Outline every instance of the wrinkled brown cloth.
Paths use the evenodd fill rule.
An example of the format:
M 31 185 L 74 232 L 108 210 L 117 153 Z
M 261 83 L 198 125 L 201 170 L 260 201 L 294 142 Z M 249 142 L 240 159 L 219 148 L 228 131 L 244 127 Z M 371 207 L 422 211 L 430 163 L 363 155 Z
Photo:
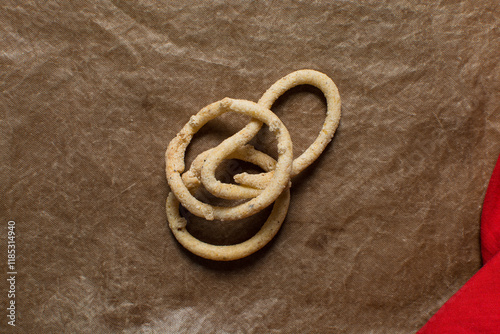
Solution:
M 7 220 L 17 221 L 17 332 L 30 333 L 413 333 L 480 268 L 479 218 L 487 182 L 500 148 L 499 12 L 498 1 L 441 1 L 417 6 L 414 1 L 367 2 L 335 1 L 234 2 L 210 1 L 3 1 L 0 5 L 0 121 L 2 254 L 6 253 Z M 168 143 L 195 112 L 225 96 L 256 101 L 269 86 L 284 75 L 302 68 L 316 69 L 330 76 L 340 88 L 343 115 L 337 134 L 318 161 L 293 181 L 290 210 L 281 230 L 273 242 L 249 258 L 229 263 L 215 263 L 192 256 L 177 243 L 168 229 L 164 205 L 169 191 L 164 172 L 164 152 Z M 296 155 L 311 143 L 324 120 L 325 100 L 317 90 L 302 86 L 284 95 L 273 108 L 290 130 Z M 255 233 L 266 217 L 266 212 L 244 223 L 192 221 L 191 232 L 204 240 L 216 243 L 238 242 Z M 188 153 L 188 160 L 238 130 L 230 116 L 206 125 Z M 262 135 L 261 148 L 273 147 L 272 136 Z M 12 331 L 2 310 L 1 332 Z M 231 165 L 236 172 L 249 166 Z M 6 254 L 1 267 L 6 274 Z

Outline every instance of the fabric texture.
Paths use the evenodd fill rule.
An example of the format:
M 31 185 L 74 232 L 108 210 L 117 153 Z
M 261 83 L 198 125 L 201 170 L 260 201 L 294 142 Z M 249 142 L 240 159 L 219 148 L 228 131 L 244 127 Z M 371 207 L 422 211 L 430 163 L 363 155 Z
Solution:
M 500 144 L 499 0 L 413 1 L 405 0 L 229 1 L 78 0 L 64 1 L 4 0 L 0 2 L 0 187 L 0 251 L 3 274 L 7 273 L 6 223 L 16 221 L 17 241 L 16 329 L 22 333 L 192 333 L 267 333 L 406 334 L 418 331 L 441 306 L 481 268 L 480 217 L 482 204 Z M 244 259 L 226 263 L 210 262 L 192 255 L 178 243 L 169 228 L 164 205 L 170 191 L 165 175 L 165 149 L 187 121 L 203 107 L 226 97 L 257 102 L 268 87 L 282 77 L 299 69 L 315 69 L 329 76 L 338 87 L 342 103 L 339 129 L 319 159 L 292 181 L 290 207 L 280 231 L 266 247 Z M 291 132 L 295 157 L 302 153 L 318 135 L 325 118 L 326 103 L 321 91 L 307 85 L 286 92 L 271 108 Z M 270 209 L 241 221 L 208 221 L 187 215 L 189 232 L 206 243 L 236 244 L 254 236 L 269 215 Z M 195 135 L 185 154 L 187 168 L 198 154 L 213 147 L 246 125 L 249 119 L 231 113 L 210 122 Z M 254 143 L 260 151 L 277 156 L 275 137 L 264 127 Z M 221 182 L 233 182 L 233 175 L 255 167 L 236 160 L 221 166 Z M 0 333 L 12 333 L 2 306 Z M 6 299 L 7 281 L 3 279 L 1 294 Z
M 499 333 L 500 329 L 500 157 L 499 157 L 487 190 L 484 202 L 481 220 L 481 248 L 484 266 L 447 302 L 439 310 L 417 334 L 438 333 L 452 333 L 456 334 L 467 333 Z

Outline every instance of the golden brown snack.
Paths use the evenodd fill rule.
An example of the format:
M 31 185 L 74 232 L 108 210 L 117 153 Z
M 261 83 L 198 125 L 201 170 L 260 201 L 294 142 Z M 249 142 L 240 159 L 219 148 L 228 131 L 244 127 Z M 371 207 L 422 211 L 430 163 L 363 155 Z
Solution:
M 299 70 L 288 75 L 279 80 L 270 87 L 257 103 L 269 109 L 270 109 L 274 102 L 286 91 L 296 86 L 308 84 L 316 87 L 322 91 L 325 96 L 327 104 L 327 109 L 324 123 L 315 141 L 298 157 L 293 162 L 291 177 L 295 176 L 301 172 L 319 157 L 333 137 L 339 123 L 341 111 L 340 97 L 336 86 L 332 80 L 327 76 L 320 72 L 312 70 Z M 241 186 L 222 183 L 215 178 L 215 170 L 222 160 L 226 159 L 230 153 L 216 146 L 206 157 L 206 160 L 202 167 L 201 174 L 201 181 L 205 188 L 214 195 L 221 198 L 230 199 L 238 198 L 235 192 L 240 187 L 241 192 L 253 193 Z M 238 183 L 245 182 L 260 186 L 259 189 L 269 180 L 271 176 L 253 176 L 243 173 L 235 176 L 234 178 Z M 244 133 L 249 136 L 254 137 L 260 129 L 263 124 L 253 121 L 233 136 L 234 137 L 240 136 Z
M 186 219 L 180 216 L 179 209 L 179 202 L 171 191 L 168 197 L 166 204 L 166 210 L 170 228 L 176 239 L 187 249 L 191 252 L 201 257 L 212 260 L 221 261 L 228 261 L 240 259 L 249 255 L 259 250 L 267 244 L 276 234 L 279 230 L 287 213 L 290 200 L 290 191 L 288 187 L 283 191 L 274 204 L 271 214 L 266 221 L 257 234 L 248 240 L 239 244 L 233 245 L 212 245 L 201 241 L 192 236 L 186 229 Z
M 311 70 L 301 70 L 292 73 L 279 80 L 268 89 L 257 104 L 249 101 L 225 98 L 204 108 L 189 121 L 169 145 L 166 154 L 166 169 L 167 179 L 172 191 L 168 196 L 166 207 L 169 226 L 177 240 L 187 249 L 193 253 L 208 259 L 222 261 L 236 260 L 254 253 L 268 243 L 278 231 L 286 215 L 290 199 L 290 178 L 298 174 L 312 163 L 323 151 L 332 138 L 339 123 L 340 115 L 340 99 L 337 88 L 331 79 L 319 72 Z M 297 158 L 293 161 L 291 140 L 286 128 L 276 115 L 269 110 L 272 105 L 286 90 L 302 84 L 310 84 L 320 89 L 325 95 L 327 102 L 327 111 L 324 124 L 316 140 Z M 254 214 L 271 204 L 275 202 L 272 212 L 259 232 L 248 240 L 239 244 L 219 246 L 205 243 L 192 236 L 186 229 L 187 221 L 179 213 L 180 204 L 197 216 L 210 220 L 238 220 Z M 215 147 L 198 155 L 185 173 L 184 157 L 185 151 L 195 133 L 208 121 L 228 111 L 236 112 L 248 115 L 254 118 L 244 128 Z M 215 171 L 224 159 L 238 159 L 250 162 L 261 167 L 266 172 L 258 174 L 241 173 L 233 176 L 238 185 L 222 183 L 215 178 Z M 278 139 L 278 161 L 246 144 L 255 136 L 265 122 Z M 192 195 L 201 185 L 214 195 L 221 198 L 238 200 L 251 199 L 245 203 L 232 207 L 218 207 L 201 202 Z
M 229 99 L 225 98 L 204 108 L 188 122 L 178 135 L 170 142 L 166 154 L 166 170 L 167 180 L 172 191 L 181 204 L 191 213 L 209 220 L 217 219 L 222 220 L 235 220 L 245 218 L 254 214 L 265 208 L 275 201 L 289 183 L 291 166 L 293 160 L 292 143 L 287 129 L 275 114 L 269 110 L 251 101 Z M 254 198 L 249 201 L 233 207 L 218 207 L 201 202 L 192 195 L 182 180 L 181 174 L 184 170 L 184 157 L 185 151 L 194 134 L 208 121 L 228 111 L 232 111 L 242 113 L 265 122 L 275 134 L 278 140 L 278 158 L 272 178 L 266 188 Z M 234 135 L 221 143 L 216 149 L 222 151 L 232 153 L 239 147 L 245 145 L 251 138 L 248 131 L 240 131 L 238 136 Z
M 249 162 L 262 168 L 262 169 L 268 173 L 253 174 L 241 173 L 234 176 L 236 182 L 250 188 L 239 188 L 244 190 L 233 194 L 224 189 L 224 191 L 215 193 L 217 197 L 228 199 L 239 199 L 254 198 L 260 193 L 259 189 L 264 189 L 272 176 L 276 165 L 276 160 L 264 153 L 255 149 L 253 146 L 247 144 L 239 148 L 225 158 L 228 159 L 237 159 Z M 203 164 L 206 159 L 213 152 L 213 148 L 199 154 L 192 163 L 189 170 L 182 174 L 182 179 L 186 186 L 195 189 L 201 185 L 201 171 Z

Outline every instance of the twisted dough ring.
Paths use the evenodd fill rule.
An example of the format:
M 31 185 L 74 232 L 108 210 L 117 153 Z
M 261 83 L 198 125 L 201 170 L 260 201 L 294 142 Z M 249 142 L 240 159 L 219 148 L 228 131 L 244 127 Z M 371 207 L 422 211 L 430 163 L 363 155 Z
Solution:
M 250 101 L 225 98 L 202 109 L 197 115 L 193 116 L 177 136 L 172 140 L 167 149 L 166 156 L 166 172 L 169 185 L 176 197 L 189 212 L 209 220 L 217 219 L 222 220 L 233 220 L 245 218 L 262 210 L 274 202 L 288 184 L 293 159 L 292 144 L 290 136 L 287 129 L 278 117 L 268 109 Z M 278 139 L 278 159 L 273 177 L 266 188 L 256 197 L 249 201 L 233 207 L 217 207 L 201 202 L 192 195 L 182 180 L 181 174 L 184 170 L 184 157 L 185 151 L 193 136 L 202 126 L 210 120 L 228 111 L 232 111 L 248 115 L 266 123 Z M 239 136 L 232 136 L 222 142 L 218 147 L 232 153 L 239 147 L 245 145 L 253 136 L 243 128 Z
M 293 162 L 291 177 L 296 176 L 318 158 L 333 137 L 340 120 L 340 98 L 337 87 L 331 79 L 323 73 L 312 70 L 299 70 L 288 75 L 279 80 L 270 87 L 257 103 L 268 109 L 270 109 L 273 104 L 283 93 L 296 86 L 306 84 L 314 86 L 320 89 L 325 96 L 327 103 L 327 110 L 325 120 L 323 126 L 314 142 L 298 157 Z M 219 181 L 215 178 L 215 171 L 218 166 L 231 152 L 225 151 L 223 147 L 219 146 L 211 150 L 203 165 L 201 172 L 201 180 L 204 186 L 209 192 L 218 197 L 228 199 L 253 198 L 260 192 L 259 190 L 238 185 L 226 184 Z M 242 173 L 234 176 L 235 181 L 241 184 L 252 185 L 259 182 L 258 178 L 269 179 L 270 175 L 261 174 L 257 176 L 244 173 Z M 231 136 L 236 138 L 246 133 L 254 137 L 261 128 L 262 122 L 254 120 L 236 134 Z M 260 184 L 265 183 L 261 181 Z
M 178 241 L 187 249 L 195 254 L 208 259 L 223 261 L 236 260 L 254 253 L 268 243 L 278 231 L 287 213 L 290 197 L 290 178 L 301 172 L 317 158 L 332 139 L 340 120 L 340 99 L 337 88 L 331 79 L 319 72 L 311 70 L 303 70 L 294 72 L 279 80 L 268 89 L 257 104 L 248 101 L 225 98 L 204 108 L 188 122 L 177 136 L 169 144 L 166 154 L 166 172 L 169 185 L 172 190 L 167 199 L 166 208 L 170 228 Z M 309 84 L 321 89 L 327 99 L 327 114 L 322 128 L 317 138 L 304 153 L 292 161 L 292 145 L 287 129 L 275 114 L 269 110 L 273 103 L 287 90 L 301 84 Z M 234 245 L 222 246 L 207 244 L 193 237 L 186 229 L 186 220 L 180 216 L 179 209 L 180 204 L 195 215 L 208 219 L 233 220 L 245 218 L 256 213 L 274 202 L 273 210 L 259 232 L 247 241 Z M 254 118 L 247 126 L 215 147 L 200 154 L 193 162 L 189 170 L 180 176 L 184 169 L 184 153 L 194 134 L 208 121 L 228 111 L 233 111 L 249 115 Z M 241 173 L 233 177 L 240 185 L 222 183 L 215 178 L 215 170 L 224 159 L 238 159 L 251 162 L 261 167 L 266 173 L 256 174 Z M 278 138 L 278 161 L 246 144 L 258 133 L 264 121 Z M 235 207 L 215 207 L 199 201 L 192 194 L 202 183 L 210 193 L 221 198 L 232 199 L 252 199 Z

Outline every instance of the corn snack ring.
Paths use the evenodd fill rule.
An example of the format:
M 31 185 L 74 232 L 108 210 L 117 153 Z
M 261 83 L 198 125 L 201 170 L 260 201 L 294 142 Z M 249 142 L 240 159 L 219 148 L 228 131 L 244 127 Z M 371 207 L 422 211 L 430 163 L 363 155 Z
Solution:
M 254 198 L 261 192 L 260 189 L 264 189 L 273 175 L 273 171 L 276 165 L 276 161 L 268 155 L 262 152 L 257 150 L 252 146 L 247 144 L 237 149 L 232 153 L 225 157 L 225 159 L 236 159 L 249 162 L 262 168 L 267 173 L 253 174 L 244 173 L 235 175 L 235 180 L 239 183 L 248 187 L 244 192 L 239 192 L 231 198 L 231 194 L 227 195 L 226 199 L 239 199 Z M 189 170 L 182 174 L 182 179 L 184 183 L 188 188 L 197 189 L 201 184 L 201 169 L 208 156 L 213 153 L 213 149 L 210 149 L 199 154 L 191 164 L 191 166 Z M 221 198 L 221 196 L 216 196 Z
M 200 217 L 210 220 L 216 219 L 223 220 L 232 220 L 243 219 L 256 213 L 268 206 L 278 198 L 289 182 L 293 158 L 292 143 L 287 129 L 277 116 L 268 109 L 250 101 L 225 98 L 218 102 L 213 103 L 204 108 L 189 121 L 174 139 L 170 143 L 166 152 L 166 172 L 168 184 L 178 201 L 190 212 Z M 267 186 L 259 195 L 244 203 L 233 207 L 222 207 L 214 206 L 201 202 L 192 195 L 182 180 L 181 174 L 185 169 L 184 159 L 185 151 L 193 136 L 200 128 L 210 120 L 228 111 L 236 112 L 248 115 L 266 123 L 278 139 L 278 158 L 272 179 Z M 239 132 L 218 145 L 216 149 L 223 150 L 231 154 L 239 147 L 244 145 L 252 138 L 251 133 L 244 128 Z
M 272 240 L 280 228 L 287 213 L 290 200 L 290 191 L 288 186 L 280 195 L 275 202 L 271 214 L 258 232 L 251 238 L 241 243 L 233 245 L 214 245 L 203 242 L 192 236 L 186 229 L 186 219 L 180 216 L 179 209 L 180 203 L 172 192 L 168 195 L 166 205 L 166 210 L 170 228 L 175 237 L 181 245 L 194 254 L 207 259 L 218 261 L 230 261 L 240 259 L 249 255 L 259 250 Z
M 270 87 L 259 100 L 258 104 L 270 109 L 276 100 L 289 89 L 299 85 L 308 84 L 316 87 L 322 91 L 326 99 L 327 109 L 325 120 L 323 126 L 314 142 L 298 157 L 293 161 L 291 177 L 295 176 L 301 172 L 319 157 L 333 137 L 339 123 L 341 111 L 340 96 L 337 88 L 333 81 L 323 73 L 312 70 L 299 70 L 288 75 L 279 80 Z M 251 198 L 260 193 L 272 176 L 265 173 L 256 175 L 241 173 L 234 176 L 236 182 L 246 184 L 242 186 L 224 183 L 216 179 L 215 171 L 222 160 L 227 159 L 230 153 L 224 148 L 219 146 L 210 150 L 210 154 L 205 157 L 201 170 L 201 182 L 209 192 L 218 197 L 228 199 Z M 254 137 L 263 125 L 253 121 L 233 136 L 234 138 L 244 135 Z
M 290 198 L 290 178 L 298 174 L 312 163 L 322 152 L 333 136 L 339 123 L 340 115 L 340 98 L 337 88 L 331 79 L 319 72 L 311 70 L 301 70 L 292 73 L 279 80 L 268 89 L 257 104 L 249 101 L 225 99 L 207 106 L 191 119 L 171 142 L 166 152 L 167 180 L 172 190 L 167 199 L 166 208 L 169 226 L 178 242 L 194 254 L 211 260 L 226 261 L 235 260 L 249 255 L 260 249 L 272 239 L 281 227 L 288 209 Z M 308 84 L 319 88 L 323 93 L 327 102 L 327 112 L 323 126 L 316 140 L 295 161 L 291 156 L 292 146 L 286 126 L 269 110 L 274 102 L 286 91 L 300 84 Z M 187 221 L 180 215 L 179 206 L 181 204 L 195 215 L 208 219 L 235 220 L 247 217 L 259 211 L 275 201 L 270 215 L 257 234 L 246 241 L 235 245 L 212 245 L 201 241 L 192 236 L 186 229 Z M 181 175 L 184 170 L 184 157 L 185 151 L 194 134 L 208 121 L 227 111 L 239 112 L 254 117 L 244 128 L 215 147 L 204 152 L 197 156 L 187 171 Z M 223 183 L 215 179 L 215 170 L 224 159 L 237 159 L 250 162 L 262 168 L 266 172 L 258 174 L 239 173 L 233 177 L 239 185 Z M 278 138 L 278 161 L 247 144 L 261 128 L 264 121 Z M 221 198 L 241 200 L 250 199 L 249 201 L 235 207 L 216 207 L 200 202 L 192 194 L 202 185 L 214 195 Z

